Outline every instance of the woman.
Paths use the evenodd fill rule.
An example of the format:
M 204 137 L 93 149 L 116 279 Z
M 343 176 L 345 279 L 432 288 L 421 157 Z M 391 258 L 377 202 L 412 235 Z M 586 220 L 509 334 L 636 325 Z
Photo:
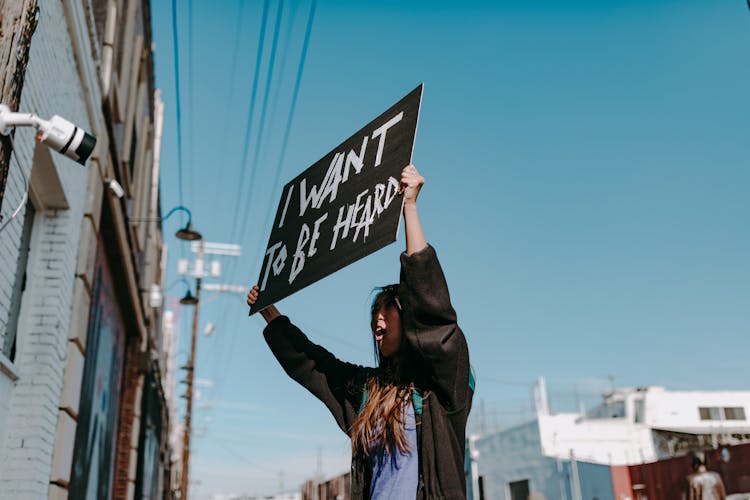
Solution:
M 379 362 L 378 368 L 369 368 L 340 361 L 323 348 L 313 343 L 272 305 L 260 312 L 268 324 L 264 331 L 266 341 L 287 374 L 309 390 L 328 407 L 340 427 L 352 439 L 352 464 L 351 475 L 353 499 L 460 499 L 466 496 L 464 467 L 465 429 L 473 394 L 473 381 L 470 376 L 468 349 L 463 333 L 458 326 L 443 273 L 433 248 L 427 244 L 418 216 L 416 200 L 424 181 L 412 164 L 401 172 L 401 185 L 404 196 L 403 212 L 406 236 L 406 250 L 401 256 L 400 284 L 383 287 L 373 302 L 371 328 Z M 253 286 L 246 300 L 250 306 L 258 300 L 258 286 Z

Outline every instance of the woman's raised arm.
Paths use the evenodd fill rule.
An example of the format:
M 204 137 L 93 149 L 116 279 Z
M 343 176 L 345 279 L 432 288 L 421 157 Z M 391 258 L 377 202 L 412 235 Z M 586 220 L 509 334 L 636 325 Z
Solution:
M 401 185 L 404 190 L 404 216 L 406 239 L 406 251 L 401 256 L 401 280 L 399 288 L 399 298 L 403 304 L 402 318 L 406 340 L 429 368 L 432 388 L 450 411 L 456 411 L 470 406 L 471 396 L 469 385 L 469 364 L 468 349 L 464 335 L 457 323 L 456 314 L 452 306 L 445 277 L 433 248 L 428 245 L 418 216 L 416 200 L 420 190 L 425 181 L 412 164 L 402 170 Z
M 425 180 L 413 165 L 409 165 L 403 169 L 401 176 L 401 184 L 404 194 L 403 210 L 406 238 L 406 254 L 411 255 L 425 248 L 427 244 L 425 236 L 419 219 L 416 202 L 420 189 L 424 184 Z
M 268 324 L 264 330 L 264 338 L 285 372 L 294 380 L 307 389 L 328 407 L 341 429 L 347 433 L 357 415 L 356 410 L 361 399 L 361 389 L 365 381 L 351 385 L 364 370 L 361 366 L 341 361 L 324 348 L 310 341 L 286 316 L 282 316 L 273 304 L 259 311 Z M 247 295 L 247 302 L 250 307 L 257 302 L 259 290 L 256 284 Z

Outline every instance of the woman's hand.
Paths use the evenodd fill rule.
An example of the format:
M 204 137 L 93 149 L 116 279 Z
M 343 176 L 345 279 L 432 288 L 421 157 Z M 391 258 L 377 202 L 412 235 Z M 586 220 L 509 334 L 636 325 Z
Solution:
M 400 183 L 404 196 L 404 204 L 415 204 L 421 187 L 424 185 L 425 181 L 424 177 L 420 175 L 415 166 L 411 164 L 402 170 Z
M 248 306 L 252 307 L 257 301 L 259 296 L 259 288 L 257 285 L 253 285 L 250 290 L 247 296 L 247 302 Z
M 260 313 L 269 324 L 272 320 L 281 315 L 276 307 L 272 304 L 260 311 Z M 248 306 L 252 307 L 257 301 L 259 296 L 259 288 L 257 285 L 253 285 L 250 290 L 247 296 L 247 302 Z
M 416 201 L 421 188 L 424 184 L 425 180 L 413 165 L 409 165 L 402 170 L 401 179 L 401 185 L 404 195 L 403 213 L 405 225 L 406 243 L 406 251 L 407 255 L 411 255 L 425 248 L 427 244 L 418 214 Z

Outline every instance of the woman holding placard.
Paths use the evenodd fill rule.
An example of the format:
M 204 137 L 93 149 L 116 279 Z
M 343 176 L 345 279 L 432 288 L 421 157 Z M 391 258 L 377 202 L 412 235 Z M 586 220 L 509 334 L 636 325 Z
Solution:
M 426 241 L 417 211 L 417 197 L 425 181 L 412 164 L 402 170 L 403 209 L 406 237 L 406 250 L 401 256 L 400 284 L 383 287 L 376 296 L 371 309 L 371 326 L 378 362 L 378 368 L 370 368 L 340 361 L 325 349 L 313 343 L 272 305 L 260 311 L 268 324 L 264 331 L 266 341 L 287 374 L 309 390 L 327 406 L 341 428 L 352 439 L 352 498 L 386 499 L 465 498 L 466 488 L 464 468 L 465 430 L 474 390 L 467 345 L 451 304 L 445 278 L 434 250 Z M 252 306 L 258 299 L 258 286 L 253 286 L 246 301 Z

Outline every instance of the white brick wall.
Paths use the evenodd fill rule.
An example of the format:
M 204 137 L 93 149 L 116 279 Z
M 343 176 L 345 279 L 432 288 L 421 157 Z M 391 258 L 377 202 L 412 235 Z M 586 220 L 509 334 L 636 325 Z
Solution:
M 50 491 L 50 480 L 68 346 L 68 333 L 73 305 L 75 275 L 89 167 L 83 167 L 57 154 L 51 156 L 70 208 L 62 211 L 38 212 L 34 222 L 26 288 L 19 321 L 18 350 L 14 366 L 19 378 L 14 384 L 0 369 L 0 401 L 10 402 L 8 406 L 0 405 L 0 421 L 7 424 L 0 427 L 0 490 L 2 498 L 45 498 L 60 491 Z M 91 126 L 63 10 L 63 1 L 39 1 L 40 13 L 39 24 L 33 37 L 21 102 L 20 110 L 34 112 L 45 118 L 58 114 L 89 130 Z M 23 216 L 19 216 L 0 236 L 0 335 L 4 334 L 15 273 Z M 24 184 L 17 162 L 11 163 L 1 214 L 7 217 L 22 197 Z M 34 136 L 32 129 L 18 129 L 16 135 L 16 155 L 28 177 L 32 165 Z
M 12 161 L 1 212 L 8 216 L 21 201 L 25 189 L 22 172 L 28 177 L 35 157 L 43 169 L 34 168 L 34 205 L 36 209 L 27 268 L 27 280 L 20 313 L 15 362 L 0 357 L 0 499 L 37 498 L 63 499 L 68 497 L 66 484 L 69 480 L 86 347 L 86 337 L 92 278 L 103 197 L 112 195 L 103 187 L 103 178 L 114 176 L 101 106 L 99 68 L 91 53 L 89 0 L 40 0 L 40 21 L 32 40 L 29 64 L 26 71 L 20 110 L 34 112 L 45 118 L 57 113 L 98 136 L 97 148 L 85 168 L 34 143 L 32 129 L 19 129 L 16 138 L 16 154 L 22 167 Z M 0 340 L 4 334 L 16 272 L 20 236 L 24 221 L 23 213 L 0 236 Z M 136 95 L 126 90 L 142 85 L 143 77 L 124 66 L 112 71 L 118 86 L 119 105 L 130 111 L 125 118 L 125 131 L 129 131 L 131 118 L 148 125 L 140 114 L 142 108 L 127 99 Z M 125 60 L 140 61 L 140 41 L 128 28 L 133 28 L 135 2 L 128 2 L 130 21 L 118 14 L 119 29 L 127 41 Z M 129 260 L 119 262 L 131 297 L 136 297 L 135 283 L 151 284 L 155 270 L 146 270 L 143 277 L 133 276 Z M 125 463 L 117 473 L 133 479 L 137 454 L 132 451 L 129 469 Z M 135 167 L 143 177 L 137 185 L 144 186 L 150 177 L 150 160 Z M 120 210 L 115 206 L 113 220 L 117 233 L 125 230 Z M 66 210 L 50 210 L 52 198 L 67 202 Z M 140 421 L 134 422 L 131 446 L 136 447 Z M 136 203 L 145 203 L 147 194 L 136 190 Z M 142 326 L 145 321 L 136 307 L 137 323 Z M 148 244 L 158 245 L 161 237 L 158 233 Z M 148 257 L 158 263 L 159 258 L 152 250 Z M 140 409 L 140 391 L 134 405 Z M 139 137 L 146 137 L 146 130 L 139 130 Z

